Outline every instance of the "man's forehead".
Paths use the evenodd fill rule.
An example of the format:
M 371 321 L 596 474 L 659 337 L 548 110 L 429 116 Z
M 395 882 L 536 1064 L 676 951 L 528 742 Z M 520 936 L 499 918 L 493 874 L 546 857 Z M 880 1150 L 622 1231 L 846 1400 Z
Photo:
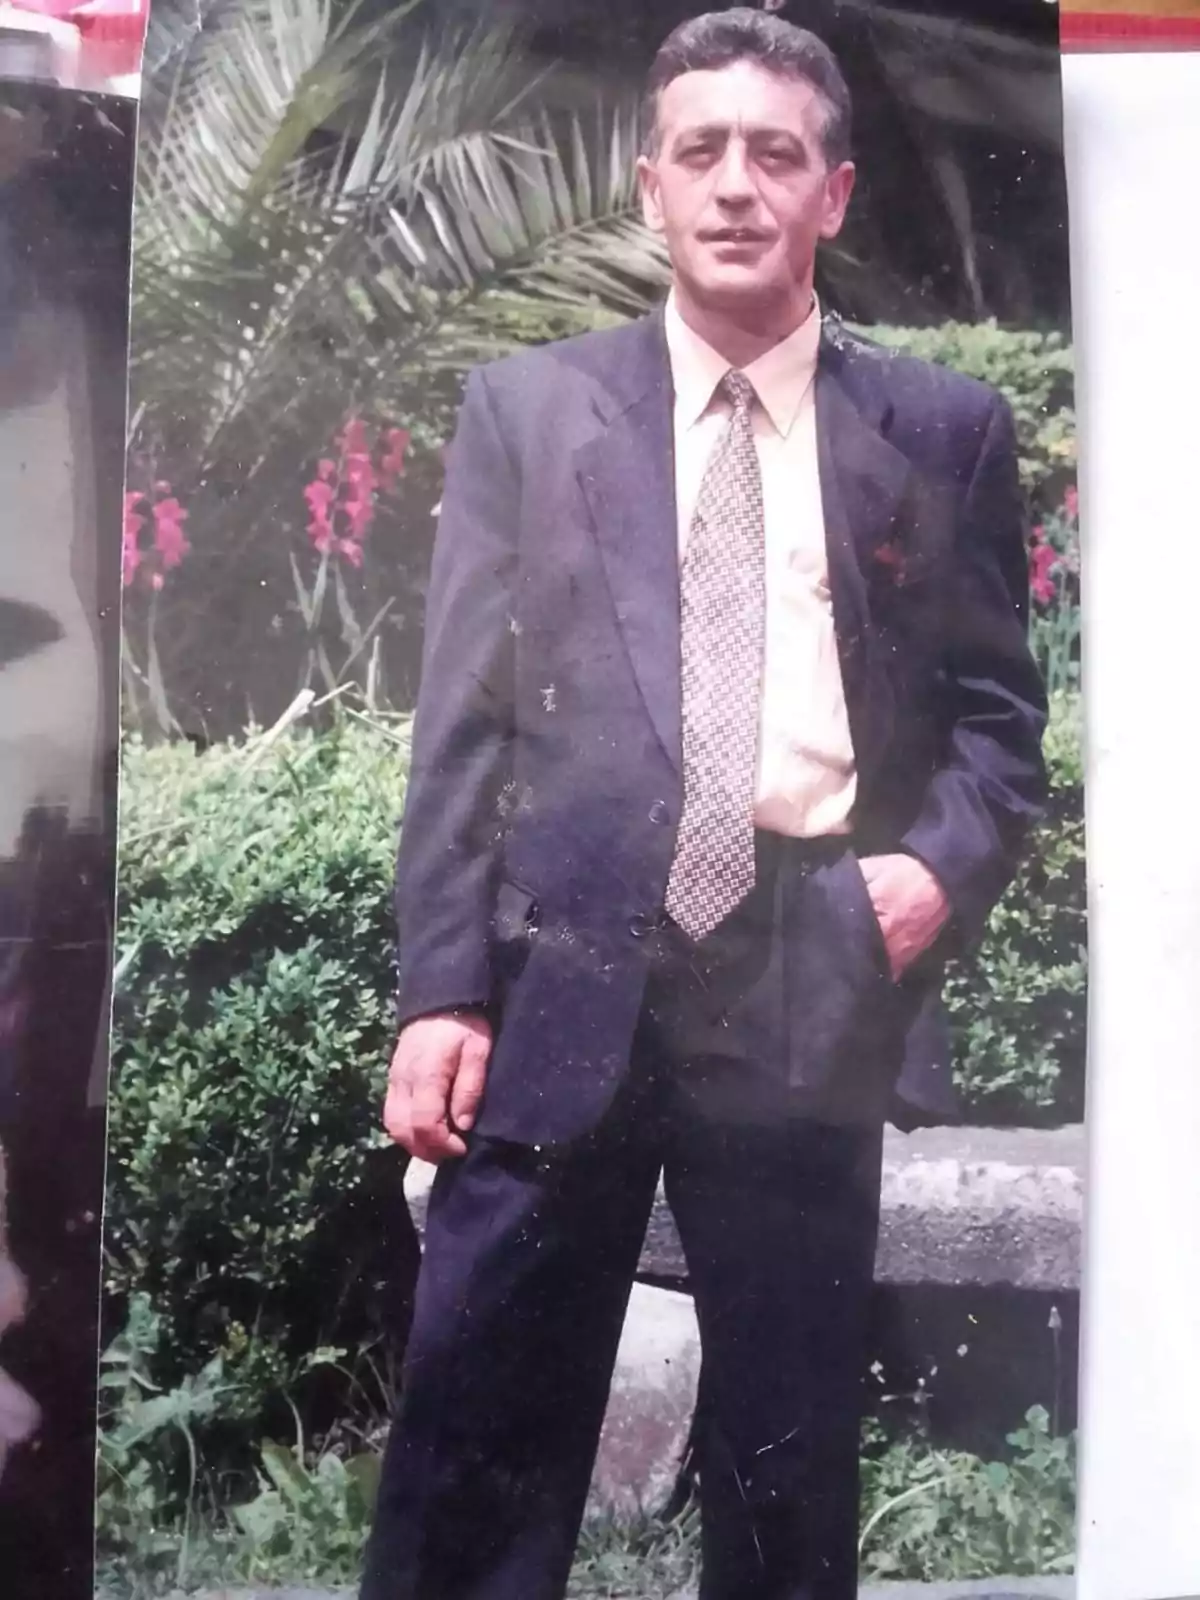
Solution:
M 664 87 L 659 100 L 660 127 L 673 132 L 696 128 L 741 132 L 788 131 L 800 136 L 816 132 L 822 123 L 824 107 L 818 90 L 809 82 L 772 73 L 751 62 L 740 62 L 724 68 L 683 72 Z

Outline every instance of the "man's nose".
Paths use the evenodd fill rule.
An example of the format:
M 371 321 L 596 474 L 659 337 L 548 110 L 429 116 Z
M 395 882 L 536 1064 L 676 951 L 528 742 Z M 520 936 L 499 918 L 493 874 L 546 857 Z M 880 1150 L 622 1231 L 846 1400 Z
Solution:
M 753 198 L 754 190 L 750 166 L 745 148 L 739 141 L 731 141 L 727 147 L 717 171 L 716 197 L 725 204 L 745 203 Z

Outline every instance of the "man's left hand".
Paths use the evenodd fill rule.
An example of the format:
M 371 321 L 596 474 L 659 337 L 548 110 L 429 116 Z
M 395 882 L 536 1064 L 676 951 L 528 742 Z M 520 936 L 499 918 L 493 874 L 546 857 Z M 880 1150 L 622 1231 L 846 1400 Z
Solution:
M 949 920 L 951 908 L 945 892 L 935 876 L 922 862 L 906 853 L 862 858 L 860 864 L 881 929 L 890 961 L 893 980 L 898 980 L 912 963 L 931 947 Z

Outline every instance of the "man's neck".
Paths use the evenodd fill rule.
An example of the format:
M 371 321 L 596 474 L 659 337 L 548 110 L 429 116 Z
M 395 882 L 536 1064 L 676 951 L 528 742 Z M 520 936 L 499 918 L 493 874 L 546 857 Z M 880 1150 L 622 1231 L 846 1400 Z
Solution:
M 812 312 L 814 304 L 811 281 L 799 293 L 784 303 L 752 308 L 723 308 L 699 305 L 679 283 L 673 288 L 676 306 L 683 322 L 736 369 L 743 370 L 802 326 Z

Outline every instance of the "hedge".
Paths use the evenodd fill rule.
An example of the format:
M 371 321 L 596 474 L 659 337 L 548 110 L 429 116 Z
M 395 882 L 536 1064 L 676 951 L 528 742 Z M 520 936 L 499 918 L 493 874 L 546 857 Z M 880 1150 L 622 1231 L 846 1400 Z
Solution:
M 1012 406 L 1017 434 L 1023 483 L 1035 512 L 1042 515 L 1060 504 L 1065 487 L 1075 479 L 1074 351 L 1061 333 L 1001 329 L 992 321 L 975 324 L 953 323 L 918 329 L 871 327 L 859 330 L 872 340 L 914 356 L 941 364 L 983 381 L 999 391 Z
M 392 729 L 355 723 L 321 734 L 298 732 L 268 745 L 222 745 L 198 754 L 186 743 L 125 746 L 107 1226 L 107 1287 L 118 1311 L 134 1290 L 144 1292 L 165 1321 L 160 1380 L 198 1371 L 216 1352 L 259 1393 L 325 1341 L 354 1345 L 378 1327 L 390 1218 L 401 1214 L 403 1161 L 378 1130 L 380 1093 L 391 1036 L 393 961 L 390 894 L 396 827 L 403 806 L 406 745 Z M 961 1083 L 973 1121 L 1051 1122 L 1079 1116 L 1082 1091 L 1085 965 L 1082 782 L 1076 707 L 1057 706 L 1047 746 L 1055 782 L 1052 815 L 1038 834 L 1020 882 L 996 911 L 984 950 L 948 984 Z
M 301 1358 L 347 1327 L 362 1335 L 373 1323 L 386 1207 L 402 1204 L 403 1164 L 388 1152 L 376 1153 L 381 1074 L 390 1041 L 393 943 L 389 883 L 404 792 L 404 750 L 383 733 L 365 730 L 282 738 L 255 761 L 255 746 L 221 745 L 198 756 L 188 744 L 126 743 L 123 758 L 118 926 L 106 1235 L 106 1287 L 122 1301 L 141 1290 L 164 1319 L 160 1377 L 170 1383 L 221 1353 L 228 1373 L 257 1393 L 285 1375 L 288 1354 Z
M 955 1074 L 969 1121 L 1005 1125 L 1051 1125 L 1083 1118 L 1086 1032 L 1087 928 L 1081 700 L 1075 695 L 1056 700 L 1045 747 L 1052 780 L 1051 802 L 1013 885 L 992 914 L 987 939 L 971 959 L 951 969 L 945 991 L 955 1044 Z

